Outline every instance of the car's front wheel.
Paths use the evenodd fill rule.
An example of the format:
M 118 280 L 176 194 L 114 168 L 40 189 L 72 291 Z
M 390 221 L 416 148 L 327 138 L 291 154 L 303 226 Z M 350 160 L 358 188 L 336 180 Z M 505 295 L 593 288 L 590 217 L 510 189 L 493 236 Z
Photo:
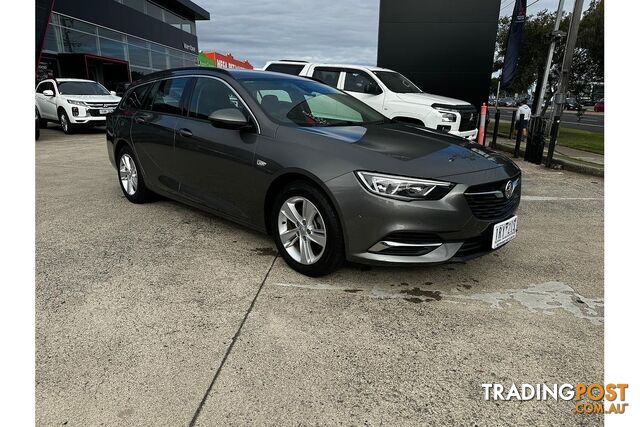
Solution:
M 70 121 L 65 111 L 61 111 L 59 114 L 59 121 L 62 128 L 65 134 L 72 134 L 74 130 L 73 126 Z
M 151 192 L 147 189 L 141 172 L 132 150 L 127 145 L 119 150 L 117 155 L 118 175 L 118 179 L 122 191 L 126 198 L 133 203 L 144 203 L 150 200 L 151 196 Z
M 280 193 L 276 199 L 272 213 L 272 228 L 276 245 L 280 253 L 289 266 L 300 273 L 314 277 L 328 274 L 339 268 L 344 262 L 344 242 L 338 216 L 335 210 L 325 195 L 313 186 L 301 181 L 289 184 Z
M 36 109 L 36 114 L 39 124 L 39 128 L 41 129 L 45 129 L 47 126 L 47 120 L 42 118 L 37 108 Z

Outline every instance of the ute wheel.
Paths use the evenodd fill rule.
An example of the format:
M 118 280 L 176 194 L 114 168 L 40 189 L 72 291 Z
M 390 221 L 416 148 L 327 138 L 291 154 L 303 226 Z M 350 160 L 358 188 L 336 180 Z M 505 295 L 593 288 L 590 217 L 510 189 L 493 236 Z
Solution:
M 39 123 L 39 127 L 40 129 L 44 129 L 47 128 L 47 123 L 49 122 L 45 119 L 42 119 L 40 114 L 38 110 L 36 108 L 36 113 Z
M 130 202 L 138 204 L 148 202 L 151 198 L 151 193 L 147 188 L 144 182 L 144 179 L 134 154 L 130 147 L 124 145 L 118 152 L 116 157 L 118 173 L 118 179 L 122 191 L 125 196 Z
M 343 236 L 338 216 L 335 210 L 326 196 L 315 187 L 303 181 L 297 181 L 286 185 L 275 199 L 271 214 L 271 226 L 277 248 L 287 264 L 295 270 L 308 276 L 316 277 L 328 274 L 339 268 L 344 262 L 345 257 Z

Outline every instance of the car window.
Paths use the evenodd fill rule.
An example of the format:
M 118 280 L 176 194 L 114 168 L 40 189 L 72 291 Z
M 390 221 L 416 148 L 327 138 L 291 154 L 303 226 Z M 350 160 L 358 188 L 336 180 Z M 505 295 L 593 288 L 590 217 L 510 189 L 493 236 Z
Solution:
M 53 90 L 53 84 L 50 82 L 42 82 L 38 87 L 36 91 L 38 93 L 42 93 L 46 90 Z
M 180 101 L 184 91 L 184 89 L 189 79 L 187 78 L 174 78 L 160 81 L 153 95 L 151 103 L 151 110 L 164 113 L 175 114 L 181 114 Z
M 347 71 L 345 76 L 344 89 L 346 91 L 362 93 L 370 93 L 374 90 L 378 90 L 378 86 L 374 80 L 363 71 L 357 71 Z
M 194 87 L 189 106 L 189 116 L 201 119 L 208 119 L 209 116 L 216 111 L 223 109 L 235 108 L 243 111 L 244 107 L 235 94 L 226 84 L 216 79 L 206 78 L 198 78 Z
M 343 92 L 321 83 L 305 79 L 301 79 L 283 76 L 283 78 L 242 78 L 238 80 L 260 105 L 263 111 L 277 123 L 289 126 L 319 127 L 326 126 L 345 126 L 383 122 L 387 119 L 381 114 L 357 99 Z
M 337 89 L 339 76 L 341 71 L 337 69 L 316 68 L 312 75 L 313 78 Z
M 390 91 L 397 93 L 421 93 L 422 91 L 412 82 L 404 76 L 396 72 L 392 71 L 372 71 L 382 82 Z
M 145 96 L 148 90 L 151 85 L 150 84 L 146 84 L 137 87 L 132 90 L 124 101 L 123 104 L 125 108 L 137 110 L 142 108 Z
M 305 65 L 299 64 L 277 64 L 273 63 L 275 64 L 271 64 L 265 68 L 266 71 L 277 72 L 293 75 L 297 75 L 301 72 Z

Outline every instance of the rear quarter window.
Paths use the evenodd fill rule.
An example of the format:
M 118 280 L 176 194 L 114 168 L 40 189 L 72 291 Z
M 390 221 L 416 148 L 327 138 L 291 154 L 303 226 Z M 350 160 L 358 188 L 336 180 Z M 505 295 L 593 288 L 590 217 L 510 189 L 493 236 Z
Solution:
M 122 104 L 125 109 L 130 109 L 134 110 L 141 109 L 144 104 L 144 100 L 150 86 L 150 84 L 146 84 L 137 87 L 131 90 L 128 94 L 124 100 Z
M 264 69 L 267 71 L 277 72 L 292 75 L 297 75 L 301 72 L 305 65 L 297 64 L 271 64 Z

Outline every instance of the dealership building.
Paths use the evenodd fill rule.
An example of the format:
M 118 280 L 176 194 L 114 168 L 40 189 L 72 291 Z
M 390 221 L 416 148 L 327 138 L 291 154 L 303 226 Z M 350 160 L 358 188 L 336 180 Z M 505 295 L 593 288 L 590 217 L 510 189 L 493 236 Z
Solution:
M 188 0 L 102 0 L 96 1 L 74 0 L 36 0 L 36 78 L 68 77 L 83 78 L 99 81 L 112 91 L 120 83 L 134 81 L 146 74 L 164 69 L 197 65 L 198 45 L 196 22 L 210 19 L 209 12 Z

